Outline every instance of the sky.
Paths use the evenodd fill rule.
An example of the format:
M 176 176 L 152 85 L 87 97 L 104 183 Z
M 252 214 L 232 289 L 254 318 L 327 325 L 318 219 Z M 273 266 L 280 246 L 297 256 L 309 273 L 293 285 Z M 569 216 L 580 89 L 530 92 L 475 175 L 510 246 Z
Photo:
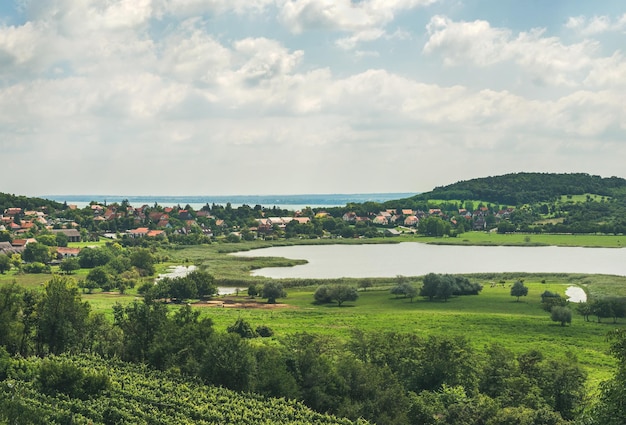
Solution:
M 626 177 L 626 3 L 622 0 L 589 1 L 575 0 L 87 0 L 1 0 L 0 13 L 0 192 L 32 196 L 51 194 L 199 195 L 421 192 L 461 180 L 519 172 L 583 172 L 596 175 Z

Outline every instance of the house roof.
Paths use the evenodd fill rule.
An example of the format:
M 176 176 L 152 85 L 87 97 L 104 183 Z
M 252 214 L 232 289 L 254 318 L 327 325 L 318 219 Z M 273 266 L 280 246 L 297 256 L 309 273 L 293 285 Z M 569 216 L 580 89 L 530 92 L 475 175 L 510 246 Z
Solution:
M 80 252 L 80 248 L 59 247 L 58 247 L 56 249 L 58 254 L 63 254 L 76 255 Z
M 135 234 L 147 234 L 149 231 L 149 229 L 145 227 L 141 228 L 139 228 L 133 229 L 128 231 L 128 233 Z
M 62 233 L 69 237 L 80 237 L 80 232 L 76 229 L 53 229 L 52 232 L 55 233 Z

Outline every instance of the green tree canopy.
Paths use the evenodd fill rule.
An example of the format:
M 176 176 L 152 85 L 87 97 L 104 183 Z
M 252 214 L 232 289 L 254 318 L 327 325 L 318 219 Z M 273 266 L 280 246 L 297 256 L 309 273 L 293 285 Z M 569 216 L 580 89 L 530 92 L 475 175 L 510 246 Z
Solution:
M 266 283 L 265 283 L 261 292 L 261 297 L 267 299 L 269 304 L 275 304 L 277 298 L 282 298 L 287 296 L 286 292 L 285 292 L 281 283 L 271 281 Z
M 519 302 L 519 298 L 522 296 L 527 296 L 528 292 L 528 287 L 525 286 L 523 280 L 519 280 L 515 282 L 511 288 L 510 295 L 516 297 L 517 297 L 517 302 Z

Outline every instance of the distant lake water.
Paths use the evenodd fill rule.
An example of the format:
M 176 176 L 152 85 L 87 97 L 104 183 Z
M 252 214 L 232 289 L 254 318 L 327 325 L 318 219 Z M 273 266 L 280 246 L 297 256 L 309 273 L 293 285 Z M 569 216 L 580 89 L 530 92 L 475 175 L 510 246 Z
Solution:
M 421 243 L 408 242 L 395 244 L 357 245 L 328 245 L 273 247 L 237 253 L 232 255 L 249 257 L 268 256 L 308 260 L 307 264 L 291 267 L 265 268 L 252 271 L 253 275 L 274 278 L 330 278 L 353 277 L 393 277 L 398 275 L 417 276 L 429 273 L 449 273 L 453 274 L 493 272 L 565 273 L 605 274 L 626 276 L 626 249 L 622 248 L 536 247 L 506 247 L 430 245 Z
M 417 193 L 372 193 L 350 194 L 307 194 L 285 195 L 226 195 L 222 196 L 210 195 L 185 196 L 147 195 L 134 196 L 130 195 L 105 195 L 99 194 L 77 195 L 43 195 L 39 197 L 59 202 L 77 205 L 78 208 L 83 208 L 93 201 L 106 204 L 117 203 L 128 200 L 131 205 L 137 207 L 147 204 L 151 206 L 156 203 L 161 206 L 175 206 L 179 205 L 184 208 L 187 204 L 197 211 L 207 204 L 225 205 L 229 203 L 235 208 L 245 204 L 251 206 L 260 205 L 267 208 L 276 207 L 293 211 L 302 209 L 306 207 L 329 207 L 344 206 L 349 203 L 382 202 L 389 200 L 408 198 Z

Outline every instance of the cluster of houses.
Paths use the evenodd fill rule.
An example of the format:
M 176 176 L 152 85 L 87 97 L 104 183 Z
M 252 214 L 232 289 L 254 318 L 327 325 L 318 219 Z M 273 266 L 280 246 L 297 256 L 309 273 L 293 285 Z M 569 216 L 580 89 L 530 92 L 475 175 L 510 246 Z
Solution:
M 411 228 L 418 226 L 420 221 L 428 217 L 438 217 L 444 220 L 450 221 L 453 225 L 457 224 L 458 218 L 463 218 L 472 224 L 473 230 L 483 230 L 487 228 L 487 217 L 492 214 L 496 220 L 508 219 L 515 208 L 506 208 L 493 213 L 486 207 L 481 207 L 474 211 L 469 211 L 465 209 L 459 209 L 455 213 L 445 212 L 438 208 L 432 208 L 427 211 L 407 209 L 395 210 L 397 209 L 389 209 L 381 211 L 372 218 L 368 217 L 359 216 L 354 212 L 347 212 L 341 218 L 348 223 L 356 223 L 362 221 L 372 222 L 373 224 L 381 226 L 403 226 Z
M 104 206 L 96 203 L 88 207 L 93 213 L 92 218 L 95 224 L 124 218 L 128 227 L 136 226 L 122 232 L 131 238 L 153 238 L 164 236 L 167 229 L 180 234 L 201 233 L 209 237 L 213 236 L 213 231 L 206 220 L 198 220 L 202 218 L 210 219 L 213 227 L 227 229 L 229 225 L 222 220 L 212 217 L 209 210 L 189 211 L 180 207 L 150 208 L 147 204 L 137 208 L 124 204 Z M 438 217 L 455 225 L 459 219 L 465 219 L 474 230 L 485 230 L 488 226 L 488 221 L 496 222 L 502 219 L 508 219 L 514 208 L 508 208 L 495 212 L 482 206 L 474 211 L 459 209 L 455 211 L 443 211 L 438 208 L 432 208 L 427 211 L 408 209 L 389 209 L 365 216 L 360 216 L 354 212 L 347 212 L 341 217 L 345 222 L 352 224 L 367 222 L 377 226 L 390 228 L 396 226 L 416 228 L 423 219 L 430 217 Z M 81 233 L 77 230 L 78 224 L 70 220 L 59 218 L 51 218 L 45 211 L 24 211 L 20 208 L 7 208 L 0 216 L 0 231 L 7 231 L 12 235 L 11 242 L 0 242 L 0 253 L 10 254 L 21 252 L 28 243 L 37 240 L 26 236 L 35 234 L 44 229 L 53 233 L 60 232 L 65 234 L 69 242 L 81 241 Z M 288 224 L 295 221 L 300 224 L 310 223 L 311 217 L 297 216 L 267 217 L 256 219 L 256 226 L 249 229 L 261 233 L 270 233 L 275 229 L 285 229 Z M 57 252 L 60 258 L 78 255 L 78 250 L 58 247 Z M 329 212 L 317 211 L 315 218 L 330 217 Z M 119 233 L 104 232 L 105 237 L 116 238 Z M 69 209 L 76 209 L 75 205 L 69 205 Z M 171 223 L 175 217 L 175 227 Z M 150 227 L 145 226 L 150 223 Z

